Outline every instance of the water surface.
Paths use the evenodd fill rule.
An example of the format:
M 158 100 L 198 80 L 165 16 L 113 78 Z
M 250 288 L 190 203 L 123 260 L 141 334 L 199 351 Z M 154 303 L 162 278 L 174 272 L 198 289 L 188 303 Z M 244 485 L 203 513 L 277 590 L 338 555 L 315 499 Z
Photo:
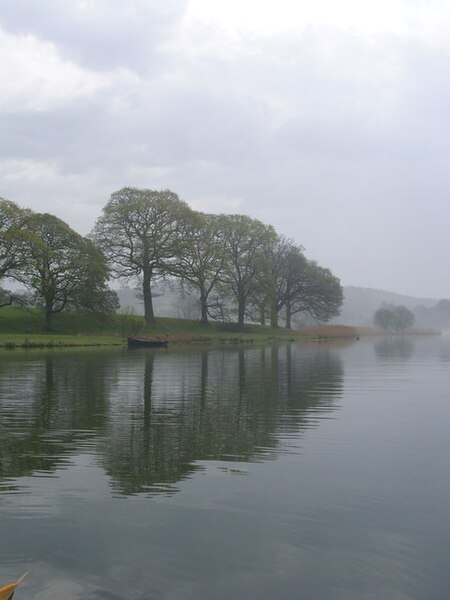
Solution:
M 0 359 L 0 584 L 30 570 L 29 580 L 16 596 L 21 599 L 253 599 L 442 599 L 450 597 L 450 475 L 447 461 L 450 454 L 450 340 L 437 337 L 389 338 L 339 345 L 289 344 L 264 347 L 176 350 L 106 350 L 2 351 Z

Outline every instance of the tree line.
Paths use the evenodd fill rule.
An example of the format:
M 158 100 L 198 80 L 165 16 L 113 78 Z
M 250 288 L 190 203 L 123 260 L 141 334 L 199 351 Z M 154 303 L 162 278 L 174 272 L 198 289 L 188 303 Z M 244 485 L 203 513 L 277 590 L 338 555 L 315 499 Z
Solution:
M 157 280 L 177 278 L 195 293 L 199 301 L 201 322 L 206 324 L 209 320 L 228 320 L 234 315 L 241 330 L 246 319 L 277 326 L 281 314 L 287 327 L 291 328 L 293 315 L 307 313 L 317 320 L 326 321 L 339 314 L 343 299 L 343 292 L 338 278 L 329 270 L 306 258 L 302 247 L 289 238 L 278 234 L 273 227 L 245 215 L 205 214 L 193 210 L 173 192 L 127 187 L 113 193 L 89 236 L 83 237 L 54 215 L 23 209 L 10 200 L 0 199 L 0 280 L 7 278 L 20 282 L 45 309 L 45 327 L 51 329 L 53 313 L 69 308 L 83 308 L 102 315 L 114 312 L 119 306 L 117 295 L 108 288 L 108 280 L 138 281 L 141 287 L 146 325 L 155 324 L 152 293 L 152 287 Z

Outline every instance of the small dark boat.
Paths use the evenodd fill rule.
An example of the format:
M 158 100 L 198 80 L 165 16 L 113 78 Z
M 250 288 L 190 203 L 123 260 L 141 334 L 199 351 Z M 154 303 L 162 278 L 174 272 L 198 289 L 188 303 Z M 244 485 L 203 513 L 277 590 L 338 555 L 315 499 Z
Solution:
M 142 337 L 127 337 L 128 347 L 167 347 L 168 343 L 168 340 L 154 339 Z

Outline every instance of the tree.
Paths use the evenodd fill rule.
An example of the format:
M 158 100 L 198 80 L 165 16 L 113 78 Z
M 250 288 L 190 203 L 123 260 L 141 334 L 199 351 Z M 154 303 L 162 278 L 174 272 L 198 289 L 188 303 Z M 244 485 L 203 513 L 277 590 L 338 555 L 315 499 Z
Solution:
M 158 191 L 128 187 L 113 193 L 110 200 L 104 208 L 102 216 L 98 220 L 91 236 L 101 247 L 111 267 L 112 276 L 126 280 L 136 278 L 141 281 L 143 294 L 145 319 L 147 325 L 155 324 L 151 286 L 155 278 L 168 274 L 170 264 L 174 262 L 179 253 L 180 246 L 183 240 L 184 222 L 190 210 L 186 203 L 182 202 L 177 195 L 169 190 Z
M 389 331 L 395 333 L 400 333 L 412 327 L 415 322 L 414 314 L 406 307 L 402 305 L 399 306 L 392 305 L 385 307 L 380 307 L 374 314 L 374 323 L 385 331 Z
M 247 303 L 258 284 L 258 276 L 262 253 L 264 247 L 270 239 L 276 239 L 276 233 L 272 226 L 268 226 L 257 220 L 243 215 L 222 215 L 218 217 L 219 233 L 219 238 L 223 247 L 225 262 L 224 275 L 223 279 L 229 286 L 237 304 L 238 312 L 238 326 L 242 329 L 244 325 L 245 312 Z
M 109 277 L 109 269 L 102 251 L 93 241 L 87 238 L 81 238 L 79 250 L 80 254 L 77 260 L 78 268 L 78 286 L 73 297 L 68 299 L 70 306 L 81 308 L 95 314 L 99 317 L 103 317 L 115 313 L 120 307 L 120 302 L 117 293 L 107 287 L 107 281 Z
M 413 326 L 415 322 L 415 318 L 413 312 L 404 306 L 403 305 L 395 307 L 394 312 L 394 316 L 395 330 L 398 332 L 403 332 Z
M 300 312 L 305 312 L 315 319 L 323 321 L 328 320 L 339 313 L 343 300 L 343 292 L 339 280 L 329 270 L 319 266 L 315 261 L 308 261 L 303 254 L 303 248 L 284 236 L 278 236 L 263 247 L 261 266 L 258 278 L 260 283 L 259 287 L 255 289 L 253 304 L 263 303 L 270 308 L 271 326 L 277 328 L 279 313 L 284 310 L 287 328 L 291 328 L 291 320 L 293 315 Z
M 23 265 L 25 260 L 24 249 L 24 242 L 30 238 L 30 234 L 26 229 L 26 221 L 31 214 L 31 211 L 23 209 L 13 202 L 0 197 L 0 281 L 12 274 L 13 270 L 17 270 Z M 18 299 L 19 295 L 11 293 L 0 287 L 1 299 L 0 306 L 10 305 L 13 301 Z
M 308 261 L 304 259 L 298 262 L 298 285 L 295 285 L 296 278 L 292 286 L 293 293 L 286 305 L 286 326 L 290 328 L 291 324 L 291 317 L 295 314 L 301 312 L 306 312 L 315 319 L 321 321 L 328 321 L 333 317 L 339 315 L 343 300 L 343 290 L 339 279 L 328 269 L 320 266 L 314 261 Z
M 102 252 L 92 241 L 82 237 L 61 220 L 52 215 L 36 213 L 29 216 L 26 224 L 27 230 L 33 234 L 23 242 L 24 264 L 12 271 L 11 275 L 34 293 L 36 300 L 42 302 L 45 308 L 45 330 L 51 330 L 53 314 L 70 307 L 85 308 L 98 313 L 111 312 L 117 304 L 117 298 L 106 286 L 108 271 Z
M 262 250 L 258 280 L 259 284 L 255 289 L 252 300 L 255 305 L 259 307 L 260 313 L 268 308 L 270 312 L 271 327 L 278 327 L 278 313 L 291 302 L 302 279 L 303 265 L 306 261 L 303 256 L 301 247 L 295 245 L 293 241 L 283 236 L 277 236 L 268 240 Z M 265 319 L 261 314 L 261 323 Z
M 380 308 L 376 310 L 373 317 L 373 321 L 375 325 L 386 331 L 390 330 L 392 328 L 393 320 L 393 315 L 391 309 L 387 308 L 380 307 Z
M 292 324 L 291 319 L 294 314 L 304 311 L 309 297 L 309 277 L 308 262 L 300 247 L 293 247 L 290 252 L 286 255 L 284 263 L 283 278 L 285 282 L 284 293 L 284 303 L 286 328 L 291 329 Z
M 198 292 L 200 301 L 201 323 L 206 324 L 210 315 L 210 300 L 211 294 L 216 286 L 221 280 L 225 266 L 225 256 L 220 238 L 219 219 L 214 215 L 193 212 L 187 215 L 182 243 L 180 247 L 180 253 L 170 270 L 173 275 L 180 277 Z

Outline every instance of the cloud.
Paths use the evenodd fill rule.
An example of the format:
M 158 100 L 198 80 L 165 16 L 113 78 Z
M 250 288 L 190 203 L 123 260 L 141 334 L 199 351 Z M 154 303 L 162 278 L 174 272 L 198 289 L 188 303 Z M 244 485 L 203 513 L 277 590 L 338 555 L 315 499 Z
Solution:
M 41 110 L 56 107 L 84 96 L 93 94 L 105 85 L 105 78 L 97 75 L 61 58 L 53 44 L 47 41 L 41 41 L 29 34 L 23 34 L 15 36 L 0 30 L 0 44 L 3 59 L 0 65 L 0 78 L 7 84 L 2 86 L 0 92 L 0 108 L 4 111 L 13 110 L 24 112 Z
M 56 214 L 82 232 L 89 231 L 111 192 L 125 185 L 172 189 L 197 209 L 212 212 L 243 212 L 271 223 L 306 246 L 308 255 L 329 266 L 348 283 L 386 287 L 388 258 L 399 252 L 399 241 L 421 260 L 412 235 L 418 221 L 439 232 L 431 247 L 436 265 L 439 252 L 450 250 L 439 224 L 449 216 L 447 206 L 449 139 L 447 132 L 450 87 L 448 75 L 450 49 L 446 42 L 428 38 L 425 32 L 440 29 L 435 21 L 438 2 L 427 7 L 416 2 L 413 11 L 425 17 L 426 27 L 418 32 L 414 19 L 407 33 L 396 33 L 391 26 L 375 32 L 316 20 L 294 30 L 270 33 L 229 26 L 208 11 L 200 18 L 197 3 L 172 2 L 157 10 L 142 2 L 121 3 L 112 1 L 60 3 L 49 0 L 38 15 L 35 2 L 19 0 L 6 3 L 0 33 L 0 47 L 4 58 L 1 75 L 9 84 L 0 90 L 0 171 L 3 176 L 0 194 L 34 208 L 38 206 Z M 418 291 L 406 263 L 397 291 Z M 357 255 L 370 257 L 370 274 L 362 258 L 355 262 L 355 244 L 365 249 Z M 378 241 L 383 227 L 389 230 L 381 249 Z M 442 276 L 435 278 L 435 296 L 440 294 Z M 397 233 L 389 221 L 394 213 L 398 220 Z M 426 218 L 420 217 L 426 197 Z
M 104 70 L 121 67 L 136 70 L 151 71 L 158 59 L 157 48 L 168 32 L 181 18 L 186 7 L 186 0 L 166 0 L 160 3 L 149 3 L 144 0 L 129 0 L 125 2 L 114 0 L 75 0 L 71 2 L 61 2 L 57 0 L 47 0 L 38 3 L 33 0 L 6 0 L 2 4 L 2 11 L 0 21 L 3 27 L 16 35 L 31 35 L 54 44 L 64 58 L 91 69 Z

